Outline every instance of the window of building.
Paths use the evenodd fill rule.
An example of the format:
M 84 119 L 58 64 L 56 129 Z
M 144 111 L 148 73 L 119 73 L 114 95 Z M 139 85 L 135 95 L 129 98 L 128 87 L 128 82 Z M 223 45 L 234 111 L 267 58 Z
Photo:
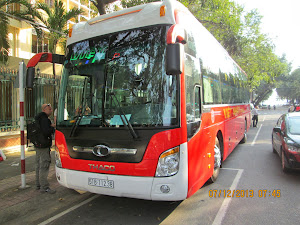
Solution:
M 54 6 L 54 0 L 45 0 L 44 2 L 51 7 Z
M 38 38 L 37 35 L 32 35 L 32 53 L 48 52 L 48 48 L 49 40 L 46 38 Z
M 6 7 L 7 12 L 11 12 L 9 13 L 16 12 L 20 12 L 20 4 L 18 3 L 11 3 L 13 4 L 8 4 Z

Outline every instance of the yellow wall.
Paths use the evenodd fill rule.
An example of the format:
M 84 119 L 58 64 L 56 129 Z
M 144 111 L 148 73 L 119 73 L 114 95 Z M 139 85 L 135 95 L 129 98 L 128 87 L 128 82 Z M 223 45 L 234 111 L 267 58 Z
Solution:
M 32 35 L 34 31 L 33 27 L 29 24 L 25 22 L 10 18 L 9 21 L 8 34 L 10 47 L 9 51 L 9 55 L 14 59 L 8 61 L 16 62 L 14 61 L 16 61 L 15 57 L 20 58 L 20 62 L 22 59 L 26 59 L 26 61 L 36 54 L 32 52 Z M 86 16 L 89 15 L 87 6 L 83 6 L 83 8 L 80 4 L 80 0 L 76 0 L 72 1 L 68 0 L 64 0 L 66 8 L 70 8 L 75 7 L 77 8 L 80 7 L 85 11 L 84 15 Z M 61 54 L 65 53 L 64 52 L 60 45 L 57 45 L 56 53 Z M 18 69 L 18 65 L 13 65 L 10 63 L 6 66 L 14 69 Z M 50 71 L 50 69 L 46 69 L 41 73 L 45 73 Z M 76 3 L 73 2 L 76 1 Z

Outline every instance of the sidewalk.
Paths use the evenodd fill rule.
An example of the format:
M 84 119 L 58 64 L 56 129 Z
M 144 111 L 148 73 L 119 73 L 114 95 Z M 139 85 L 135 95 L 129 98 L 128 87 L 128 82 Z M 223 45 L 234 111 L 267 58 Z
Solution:
M 19 175 L 0 180 L 0 211 L 4 207 L 8 207 L 17 204 L 40 194 L 40 192 L 35 190 L 35 171 L 25 173 L 26 183 L 29 187 L 24 189 L 21 188 L 21 170 Z M 0 132 L 0 149 L 2 150 L 6 157 L 10 158 L 11 154 L 20 154 L 21 148 L 20 143 L 20 131 L 13 131 L 9 132 Z M 56 160 L 52 160 L 52 162 L 50 166 L 48 178 L 50 187 L 54 189 L 59 186 L 58 182 L 56 181 L 54 164 L 52 163 Z M 35 154 L 34 149 L 32 144 L 30 143 L 29 147 L 25 146 L 25 155 L 26 157 L 30 151 L 30 155 Z M 2 173 L 7 173 L 5 167 L 1 169 L 6 171 L 0 171 Z M 6 161 L 0 162 L 0 165 L 5 162 Z M 25 143 L 26 145 L 26 135 L 25 137 Z M 26 195 L 23 193 L 26 192 Z
M 19 225 L 28 224 L 32 225 L 39 224 L 67 209 L 81 202 L 94 195 L 94 194 L 86 192 L 79 193 L 71 189 L 61 186 L 57 181 L 55 173 L 55 164 L 53 159 L 49 171 L 48 180 L 51 189 L 57 190 L 55 194 L 43 193 L 35 189 L 35 171 L 30 172 L 26 172 L 25 176 L 26 178 L 26 183 L 29 187 L 24 189 L 20 188 L 21 184 L 21 174 L 16 176 L 5 178 L 0 181 L 0 224 L 10 225 Z
M 24 189 L 21 188 L 21 175 L 16 176 L 2 180 L 0 180 L 0 195 L 1 199 L 0 204 L 0 211 L 4 208 L 12 206 L 18 204 L 34 197 L 43 194 L 36 190 L 35 189 L 35 171 L 24 174 L 26 178 L 26 185 L 30 186 Z M 48 177 L 49 183 L 51 188 L 56 189 L 59 185 L 55 178 L 55 171 L 54 166 L 55 165 L 51 164 Z

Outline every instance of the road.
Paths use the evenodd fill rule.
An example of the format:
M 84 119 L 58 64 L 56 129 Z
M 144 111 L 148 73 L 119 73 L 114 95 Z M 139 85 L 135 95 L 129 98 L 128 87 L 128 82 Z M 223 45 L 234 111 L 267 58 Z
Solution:
M 281 224 L 298 224 L 300 220 L 300 172 L 296 171 L 286 174 L 282 172 L 279 156 L 272 152 L 271 137 L 272 128 L 279 117 L 285 110 L 260 110 L 258 127 L 249 129 L 247 143 L 239 145 L 224 162 L 218 179 L 215 183 L 206 185 L 196 192 L 192 197 L 180 202 L 158 202 L 134 199 L 105 196 L 92 194 L 81 201 L 57 211 L 48 218 L 43 218 L 43 224 L 51 224 L 55 225 L 66 224 L 158 224 L 167 225 L 186 224 L 215 225 L 220 224 L 224 225 L 239 224 L 262 224 L 266 225 Z

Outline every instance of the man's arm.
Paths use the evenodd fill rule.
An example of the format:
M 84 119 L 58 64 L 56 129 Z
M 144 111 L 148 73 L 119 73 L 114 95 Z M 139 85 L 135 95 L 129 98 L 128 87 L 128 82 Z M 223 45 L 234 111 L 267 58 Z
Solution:
M 50 120 L 47 118 L 41 118 L 40 122 L 41 132 L 42 132 L 44 136 L 49 137 L 54 133 L 55 129 L 54 130 L 54 125 L 52 125 Z

